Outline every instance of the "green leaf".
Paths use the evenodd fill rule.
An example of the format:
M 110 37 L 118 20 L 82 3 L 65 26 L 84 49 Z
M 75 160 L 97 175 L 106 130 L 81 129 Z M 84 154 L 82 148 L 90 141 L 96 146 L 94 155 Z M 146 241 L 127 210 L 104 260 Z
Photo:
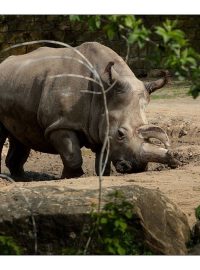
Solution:
M 110 238 L 105 238 L 104 241 L 104 243 L 109 244 L 113 243 L 112 242 L 112 239 Z
M 129 210 L 125 212 L 125 216 L 129 219 L 131 219 L 133 216 L 133 214 L 131 210 Z
M 112 40 L 114 38 L 115 34 L 115 33 L 114 29 L 110 27 L 110 28 L 107 29 L 107 34 L 109 39 Z
M 157 28 L 156 26 L 156 31 L 155 32 L 163 38 L 164 43 L 166 43 L 170 40 L 170 36 L 169 35 L 165 30 L 164 28 L 158 26 Z
M 200 220 L 200 204 L 195 210 L 195 214 L 196 218 Z
M 80 16 L 78 15 L 69 15 L 69 18 L 71 22 L 81 21 L 80 20 Z
M 101 21 L 100 16 L 96 16 L 95 21 L 96 28 L 99 29 L 101 25 Z
M 17 245 L 11 237 L 4 236 L 0 236 L 0 254 L 3 255 L 18 255 L 22 254 L 20 247 Z
M 108 221 L 107 218 L 102 217 L 100 220 L 100 223 L 103 224 L 107 224 Z
M 90 16 L 88 20 L 88 24 L 90 32 L 91 31 L 95 31 L 96 29 L 96 21 L 95 16 Z
M 117 219 L 114 224 L 116 228 L 119 228 L 123 233 L 127 228 L 127 224 L 122 220 L 121 219 Z
M 108 17 L 110 21 L 117 22 L 117 19 L 121 16 L 116 15 L 112 15 Z
M 133 32 L 129 35 L 128 40 L 128 41 L 131 45 L 132 44 L 138 40 L 138 35 L 134 32 Z
M 133 16 L 126 16 L 124 22 L 125 26 L 126 26 L 130 28 L 134 27 L 133 26 Z
M 117 255 L 114 248 L 112 246 L 108 246 L 108 251 L 110 254 Z
M 200 86 L 196 85 L 194 85 L 190 88 L 189 94 L 190 94 L 194 97 L 192 98 L 197 98 L 200 94 Z M 199 207 L 198 206 L 196 211 L 195 209 L 195 214 L 198 219 L 200 219 L 199 210 L 198 211 Z
M 125 255 L 126 253 L 126 251 L 123 247 L 119 246 L 118 245 L 117 251 L 118 255 Z

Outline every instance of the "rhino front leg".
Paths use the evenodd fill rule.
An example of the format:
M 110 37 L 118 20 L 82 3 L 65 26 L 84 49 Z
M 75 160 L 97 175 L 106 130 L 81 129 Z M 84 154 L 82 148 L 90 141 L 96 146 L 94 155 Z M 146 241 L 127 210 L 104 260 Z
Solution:
M 49 137 L 50 141 L 56 150 L 57 150 L 61 157 L 64 167 L 61 178 L 72 178 L 79 177 L 84 174 L 83 170 L 82 169 L 82 164 L 83 162 L 80 148 L 80 144 L 75 132 L 67 130 L 55 130 L 57 131 L 52 131 Z
M 99 166 L 101 151 L 97 152 L 96 151 L 95 162 L 95 171 L 98 177 L 99 175 Z M 105 168 L 103 175 L 106 176 L 110 176 L 111 167 L 111 163 L 110 160 L 108 160 L 106 165 Z M 105 157 L 104 156 L 103 161 L 102 163 L 104 164 Z

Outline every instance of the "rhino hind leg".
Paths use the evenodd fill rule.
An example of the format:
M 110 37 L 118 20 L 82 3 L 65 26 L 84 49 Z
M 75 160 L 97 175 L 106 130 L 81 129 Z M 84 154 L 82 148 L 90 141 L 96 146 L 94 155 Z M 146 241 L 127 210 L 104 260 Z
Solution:
M 82 163 L 83 163 L 80 146 L 80 143 L 77 136 L 75 132 L 67 130 L 61 129 L 60 130 L 56 130 L 51 132 L 49 136 L 49 139 L 51 143 L 59 154 L 60 154 L 64 167 L 61 177 L 62 178 L 75 178 L 79 177 L 84 174 L 83 170 L 82 169 Z
M 23 176 L 24 172 L 23 165 L 24 167 L 25 162 L 26 162 L 30 152 L 30 148 L 27 147 L 22 144 L 16 139 L 13 137 L 9 136 L 9 148 L 5 163 L 9 170 L 11 174 L 14 178 Z
M 1 157 L 3 146 L 5 142 L 7 137 L 8 137 L 8 132 L 5 127 L 4 127 L 2 123 L 0 123 L 0 174 L 1 172 Z

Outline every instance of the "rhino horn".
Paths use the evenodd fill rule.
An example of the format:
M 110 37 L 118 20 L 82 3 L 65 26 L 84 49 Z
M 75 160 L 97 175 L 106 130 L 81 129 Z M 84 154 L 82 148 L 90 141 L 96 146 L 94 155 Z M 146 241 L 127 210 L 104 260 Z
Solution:
M 158 89 L 162 88 L 166 83 L 168 83 L 170 75 L 169 71 L 162 71 L 163 77 L 157 80 L 152 82 L 148 82 L 144 83 L 146 88 L 149 93 L 150 94 L 157 90 Z
M 175 158 L 173 154 L 170 150 L 159 147 L 156 146 L 149 143 L 143 143 L 141 146 L 140 153 L 140 157 L 143 162 L 156 162 L 160 163 L 167 164 L 172 168 L 174 168 L 182 164 L 181 163 L 181 162 Z
M 159 140 L 164 144 L 167 149 L 170 147 L 170 144 L 168 136 L 166 132 L 161 128 L 155 125 L 150 125 L 146 124 L 138 128 L 137 132 L 140 138 L 146 139 L 147 140 L 151 138 L 155 138 Z

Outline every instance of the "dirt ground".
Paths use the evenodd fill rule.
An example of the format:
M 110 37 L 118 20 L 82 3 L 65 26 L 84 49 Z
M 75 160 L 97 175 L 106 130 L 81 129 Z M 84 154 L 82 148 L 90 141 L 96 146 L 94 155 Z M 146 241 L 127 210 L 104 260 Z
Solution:
M 125 175 L 117 174 L 113 169 L 112 176 L 104 178 L 103 186 L 107 187 L 111 185 L 117 185 L 115 186 L 137 184 L 148 188 L 159 189 L 180 207 L 186 213 L 191 227 L 195 220 L 194 213 L 194 208 L 200 205 L 200 97 L 195 100 L 189 96 L 164 98 L 154 96 L 148 107 L 147 114 L 150 123 L 156 124 L 164 128 L 167 132 L 170 138 L 172 146 L 181 156 L 183 166 L 173 170 L 163 165 L 157 164 L 150 164 L 147 172 L 137 174 Z M 62 169 L 62 164 L 59 156 L 54 155 L 50 155 L 32 151 L 28 161 L 25 166 L 26 174 L 26 179 L 23 181 L 49 181 L 54 182 L 54 180 L 59 179 Z M 89 149 L 83 149 L 84 167 L 85 174 L 82 178 L 78 179 L 60 180 L 69 182 L 69 187 L 84 189 L 89 187 L 94 188 L 98 188 L 98 179 L 95 175 L 94 170 L 94 155 Z M 3 149 L 2 166 L 2 172 L 9 175 L 8 170 L 5 166 L 5 160 L 8 144 L 6 144 Z M 0 186 L 2 188 L 9 185 L 8 181 L 1 179 Z M 27 186 L 27 183 L 22 184 Z

